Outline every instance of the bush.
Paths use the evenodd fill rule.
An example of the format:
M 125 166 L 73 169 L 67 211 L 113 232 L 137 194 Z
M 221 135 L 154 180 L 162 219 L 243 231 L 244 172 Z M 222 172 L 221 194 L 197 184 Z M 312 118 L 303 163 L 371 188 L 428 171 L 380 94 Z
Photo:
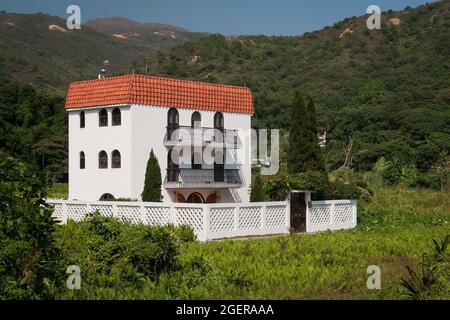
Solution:
M 0 161 L 0 299 L 45 299 L 53 297 L 55 289 L 61 279 L 62 271 L 54 237 L 55 221 L 51 216 L 53 211 L 46 205 L 45 200 L 48 178 L 43 174 L 36 175 L 22 163 L 12 158 L 6 158 Z
M 440 191 L 441 188 L 440 183 L 440 177 L 439 173 L 426 173 L 424 174 L 419 174 L 417 178 L 414 186 L 417 187 L 426 188 L 431 189 L 436 191 Z
M 157 279 L 160 274 L 164 272 L 168 272 L 176 270 L 179 266 L 178 256 L 179 254 L 179 244 L 178 244 L 174 234 L 168 229 L 163 227 L 142 227 L 133 232 L 127 243 L 124 253 L 128 260 L 136 269 L 140 273 L 151 278 L 153 280 Z
M 260 174 L 258 173 L 254 179 L 253 184 L 252 182 L 251 188 L 250 201 L 253 202 L 260 202 L 264 201 L 265 197 L 264 192 L 263 182 Z

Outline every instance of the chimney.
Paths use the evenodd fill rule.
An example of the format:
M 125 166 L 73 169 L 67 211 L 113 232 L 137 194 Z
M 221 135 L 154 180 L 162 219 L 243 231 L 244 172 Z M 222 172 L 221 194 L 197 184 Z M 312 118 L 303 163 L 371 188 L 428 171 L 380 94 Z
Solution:
M 102 68 L 99 74 L 98 75 L 98 79 L 104 79 L 106 76 L 107 70 L 103 68 Z
M 106 76 L 107 71 L 106 67 L 109 66 L 109 60 L 104 60 L 103 63 L 103 67 L 98 75 L 98 79 L 104 79 Z

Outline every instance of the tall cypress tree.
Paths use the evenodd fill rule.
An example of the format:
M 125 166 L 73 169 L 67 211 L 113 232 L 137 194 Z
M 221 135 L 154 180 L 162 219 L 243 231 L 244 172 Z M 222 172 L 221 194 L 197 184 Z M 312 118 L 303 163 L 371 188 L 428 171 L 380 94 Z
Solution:
M 291 122 L 289 134 L 288 170 L 291 174 L 313 171 L 326 172 L 323 155 L 318 142 L 318 137 L 316 123 L 315 109 L 313 100 L 309 98 L 307 102 L 301 93 L 297 92 L 290 109 L 290 114 Z
M 260 202 L 264 201 L 265 196 L 264 194 L 262 177 L 259 173 L 255 176 L 253 183 L 251 185 L 250 201 L 253 202 Z
M 153 150 L 151 150 L 146 169 L 144 189 L 141 195 L 143 201 L 150 202 L 161 202 L 162 198 L 161 191 L 161 184 L 162 186 L 161 177 L 161 173 L 159 164 L 157 159 L 154 154 Z

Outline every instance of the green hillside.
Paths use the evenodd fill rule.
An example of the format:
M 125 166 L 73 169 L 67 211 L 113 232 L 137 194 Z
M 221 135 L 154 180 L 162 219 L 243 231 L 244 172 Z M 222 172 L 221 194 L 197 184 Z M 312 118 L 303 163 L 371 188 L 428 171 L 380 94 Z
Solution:
M 195 42 L 189 42 L 168 53 L 161 53 L 152 60 L 149 73 L 166 76 L 249 86 L 254 94 L 256 109 L 254 127 L 286 128 L 289 121 L 287 106 L 291 103 L 294 90 L 299 89 L 316 100 L 319 125 L 330 133 L 327 149 L 329 164 L 335 167 L 343 164 L 349 136 L 354 138 L 352 164 L 362 169 L 371 167 L 381 155 L 415 162 L 419 168 L 425 170 L 438 158 L 439 149 L 448 149 L 450 142 L 450 1 L 444 1 L 412 9 L 382 13 L 382 30 L 367 30 L 365 17 L 352 17 L 319 31 L 296 37 L 251 36 L 228 38 L 218 35 L 203 38 Z
M 131 73 L 133 65 L 143 60 L 147 56 L 159 50 L 168 50 L 187 41 L 199 38 L 201 34 L 193 33 L 166 25 L 168 32 L 176 32 L 176 38 L 151 35 L 140 41 L 128 41 L 124 39 L 115 38 L 110 34 L 96 31 L 85 24 L 80 30 L 67 30 L 65 19 L 44 14 L 18 14 L 2 12 L 0 16 L 0 81 L 18 81 L 33 85 L 49 92 L 64 96 L 70 82 L 80 80 L 96 78 L 104 60 L 110 60 L 108 70 L 111 75 L 127 73 Z M 99 27 L 107 22 L 103 21 L 91 22 L 92 26 Z M 113 28 L 118 21 L 111 20 L 108 24 Z M 151 30 L 158 30 L 155 25 Z
M 111 36 L 117 32 L 163 29 L 169 26 L 135 24 L 127 20 L 114 18 L 91 22 L 101 33 L 84 26 L 80 32 L 49 29 L 50 24 L 65 28 L 63 19 L 42 14 L 26 15 L 0 13 L 0 81 L 19 81 L 64 97 L 68 83 L 77 80 L 95 78 L 104 58 L 111 61 L 110 74 L 123 74 L 132 71 L 178 78 L 249 86 L 254 94 L 256 113 L 253 122 L 254 127 L 287 128 L 290 120 L 287 110 L 296 89 L 315 99 L 319 128 L 327 131 L 326 161 L 331 169 L 341 166 L 346 158 L 349 139 L 354 143 L 348 158 L 351 167 L 363 170 L 371 169 L 380 157 L 384 157 L 400 171 L 413 166 L 424 172 L 436 167 L 450 150 L 450 7 L 450 0 L 445 0 L 413 9 L 408 8 L 400 12 L 383 12 L 381 30 L 367 30 L 366 17 L 349 18 L 318 31 L 295 37 L 255 36 L 228 37 L 213 35 L 188 42 L 168 52 L 156 51 L 144 46 L 141 40 L 124 41 Z M 3 117 L 4 122 L 14 126 L 14 122 Z M 5 146 L 0 146 L 0 150 L 11 151 Z M 172 32 L 186 32 L 175 28 Z M 27 122 L 20 125 L 26 130 Z M 20 103 L 20 96 L 16 99 L 14 103 Z

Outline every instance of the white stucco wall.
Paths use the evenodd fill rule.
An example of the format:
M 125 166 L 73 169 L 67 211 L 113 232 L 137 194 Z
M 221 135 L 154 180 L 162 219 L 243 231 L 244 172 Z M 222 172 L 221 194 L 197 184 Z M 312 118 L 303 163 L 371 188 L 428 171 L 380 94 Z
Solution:
M 85 110 L 86 118 L 86 128 L 79 128 L 79 116 L 80 110 L 69 111 L 69 198 L 83 200 L 98 200 L 103 193 L 110 193 L 116 198 L 125 198 L 140 199 L 144 184 L 146 164 L 152 148 L 161 166 L 161 175 L 163 183 L 166 175 L 168 148 L 164 146 L 164 139 L 166 132 L 168 107 L 134 105 L 120 108 L 122 112 L 121 126 L 111 126 L 111 113 L 113 108 L 108 108 L 108 127 L 98 127 L 98 113 L 101 108 Z M 251 180 L 251 157 L 250 153 L 251 121 L 250 115 L 233 113 L 223 113 L 225 129 L 239 129 L 239 135 L 243 145 L 242 149 L 237 150 L 238 159 L 242 162 L 241 173 L 244 179 L 242 188 L 236 189 L 242 202 L 249 201 L 249 187 Z M 202 120 L 201 127 L 213 127 L 215 111 L 209 111 L 186 109 L 178 109 L 180 126 L 190 126 L 192 113 L 196 111 L 200 112 Z M 116 149 L 120 151 L 122 158 L 122 167 L 118 169 L 111 169 L 111 152 Z M 108 169 L 98 169 L 98 154 L 102 149 L 108 153 Z M 218 190 L 222 202 L 234 202 L 229 190 Z M 170 202 L 175 201 L 173 190 L 166 190 L 163 186 L 162 193 L 165 201 Z M 86 155 L 86 169 L 79 170 L 79 151 L 84 151 Z M 206 198 L 213 190 L 197 190 Z M 192 190 L 176 190 L 182 194 L 188 196 Z M 228 164 L 226 168 L 234 168 Z
M 108 113 L 108 127 L 99 127 L 98 115 L 100 108 L 85 110 L 85 128 L 80 128 L 80 110 L 68 112 L 69 116 L 69 199 L 88 200 L 98 200 L 105 193 L 109 193 L 113 195 L 117 198 L 129 198 L 131 194 L 131 181 L 129 178 L 131 174 L 131 147 L 130 143 L 131 139 L 131 117 L 130 106 L 125 107 L 121 107 L 122 122 L 122 126 L 111 126 L 112 120 L 112 107 L 105 108 Z M 121 168 L 111 169 L 111 155 L 114 150 L 118 150 L 121 154 Z M 103 149 L 108 155 L 108 169 L 99 169 L 98 164 L 98 155 Z M 85 154 L 85 169 L 80 169 L 79 164 L 79 155 L 82 150 Z

